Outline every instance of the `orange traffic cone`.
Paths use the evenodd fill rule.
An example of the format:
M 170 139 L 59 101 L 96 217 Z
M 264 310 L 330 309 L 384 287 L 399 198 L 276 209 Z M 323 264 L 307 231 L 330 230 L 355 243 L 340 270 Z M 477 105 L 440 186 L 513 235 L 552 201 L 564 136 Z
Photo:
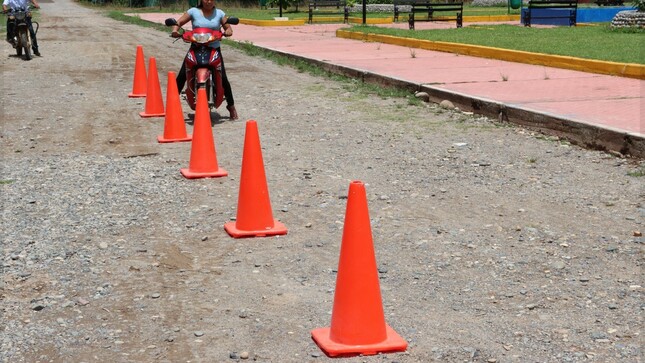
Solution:
M 135 66 L 133 84 L 132 92 L 127 97 L 133 98 L 137 98 L 146 97 L 146 90 L 147 82 L 145 65 L 145 61 L 142 46 L 138 44 L 136 53 Z
M 365 188 L 361 181 L 352 181 L 350 185 L 341 247 L 333 309 L 330 328 L 319 328 L 311 332 L 313 339 L 328 356 L 351 355 L 372 355 L 383 352 L 405 351 L 408 343 L 386 324 L 384 317 L 369 217 Z
M 188 141 L 192 140 L 192 135 L 187 135 L 186 126 L 184 121 L 183 112 L 179 96 L 174 72 L 168 72 L 168 77 L 166 101 L 166 109 L 164 129 L 164 134 L 159 136 L 158 137 L 158 143 L 164 143 Z
M 256 120 L 249 120 L 246 124 L 246 129 L 239 190 L 237 216 L 236 221 L 225 223 L 224 228 L 233 238 L 248 237 L 261 237 L 287 234 L 287 229 L 284 225 L 273 218 L 260 144 Z
M 190 179 L 212 177 L 220 177 L 228 175 L 227 171 L 218 167 L 210 116 L 206 91 L 204 88 L 199 88 L 197 96 L 197 101 L 190 158 L 190 163 L 188 168 L 182 168 L 180 171 L 183 176 Z
M 156 65 L 156 59 L 153 57 L 149 57 L 149 64 L 147 86 L 147 91 L 145 107 L 145 111 L 140 113 L 140 117 L 162 117 L 165 115 L 163 101 Z

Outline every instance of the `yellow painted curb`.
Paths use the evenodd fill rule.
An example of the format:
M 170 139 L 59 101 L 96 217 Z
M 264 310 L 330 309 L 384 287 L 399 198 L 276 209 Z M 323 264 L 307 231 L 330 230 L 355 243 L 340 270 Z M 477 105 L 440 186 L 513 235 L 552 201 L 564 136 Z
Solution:
M 305 25 L 306 19 L 282 20 L 278 21 L 274 20 L 262 20 L 244 19 L 240 19 L 240 23 L 243 24 L 258 26 L 296 26 Z
M 366 24 L 389 24 L 393 22 L 393 18 L 366 18 Z M 348 21 L 351 23 L 358 24 L 362 24 L 362 17 L 349 17 Z
M 550 55 L 482 46 L 424 40 L 358 32 L 353 32 L 339 28 L 336 32 L 337 37 L 342 38 L 404 46 L 410 48 L 415 48 L 453 53 L 486 58 L 522 63 L 540 65 L 586 72 L 620 76 L 639 79 L 645 79 L 645 65 L 630 63 L 623 63 L 599 61 L 565 56 Z
M 493 22 L 514 21 L 520 21 L 520 15 L 487 15 L 485 16 L 463 16 L 463 22 Z

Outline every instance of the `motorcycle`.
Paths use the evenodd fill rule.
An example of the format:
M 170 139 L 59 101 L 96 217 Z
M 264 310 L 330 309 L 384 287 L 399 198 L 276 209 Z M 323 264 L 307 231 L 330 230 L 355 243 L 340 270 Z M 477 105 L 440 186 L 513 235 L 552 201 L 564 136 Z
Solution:
M 180 36 L 183 41 L 191 44 L 190 49 L 184 60 L 186 72 L 186 88 L 185 92 L 187 101 L 191 109 L 195 111 L 197 90 L 205 87 L 207 95 L 209 109 L 218 108 L 224 100 L 224 90 L 222 82 L 222 65 L 221 56 L 219 51 L 209 46 L 213 42 L 221 40 L 223 36 L 223 32 L 216 30 L 212 30 L 208 28 L 196 28 L 191 31 L 184 31 Z M 172 26 L 177 25 L 176 19 L 172 18 L 165 19 L 165 26 Z M 236 25 L 239 23 L 239 19 L 234 17 L 227 18 L 227 24 Z
M 31 18 L 31 8 L 27 7 L 8 11 L 9 21 L 15 23 L 15 41 L 16 47 L 15 47 L 17 56 L 22 56 L 24 50 L 25 60 L 31 60 L 33 57 L 32 52 L 31 37 L 27 20 Z M 38 32 L 39 24 L 36 22 L 32 21 L 32 26 L 35 25 L 34 34 Z

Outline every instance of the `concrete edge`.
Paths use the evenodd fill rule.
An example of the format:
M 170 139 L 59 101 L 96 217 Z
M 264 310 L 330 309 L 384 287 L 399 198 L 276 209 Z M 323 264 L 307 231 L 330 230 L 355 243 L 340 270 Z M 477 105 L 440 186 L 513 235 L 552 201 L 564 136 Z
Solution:
M 379 34 L 354 32 L 339 28 L 336 32 L 336 37 L 371 42 L 377 42 L 401 46 L 473 56 L 521 63 L 546 66 L 593 73 L 640 79 L 645 79 L 645 65 L 630 63 L 607 62 L 564 56 L 548 55 L 544 54 L 465 44 L 431 41 L 409 38 L 404 38 Z
M 568 140 L 574 144 L 588 149 L 617 152 L 623 155 L 640 159 L 645 159 L 645 138 L 638 134 L 591 124 L 551 114 L 543 113 L 513 105 L 467 95 L 439 88 L 429 85 L 421 84 L 382 75 L 363 70 L 337 65 L 266 47 L 260 47 L 278 54 L 293 59 L 304 61 L 330 72 L 361 80 L 362 82 L 403 89 L 412 92 L 426 92 L 430 97 L 430 101 L 438 103 L 444 100 L 448 100 L 461 110 L 471 112 L 501 121 L 516 124 L 549 135 L 557 136 Z

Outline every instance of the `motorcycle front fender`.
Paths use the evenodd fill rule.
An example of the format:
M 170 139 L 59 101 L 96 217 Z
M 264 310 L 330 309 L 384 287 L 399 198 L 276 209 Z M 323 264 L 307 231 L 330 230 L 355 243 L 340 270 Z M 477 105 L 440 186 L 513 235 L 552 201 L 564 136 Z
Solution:
M 211 75 L 211 71 L 207 68 L 198 68 L 196 72 L 195 78 L 195 82 L 199 84 L 200 83 L 205 83 L 210 79 Z

